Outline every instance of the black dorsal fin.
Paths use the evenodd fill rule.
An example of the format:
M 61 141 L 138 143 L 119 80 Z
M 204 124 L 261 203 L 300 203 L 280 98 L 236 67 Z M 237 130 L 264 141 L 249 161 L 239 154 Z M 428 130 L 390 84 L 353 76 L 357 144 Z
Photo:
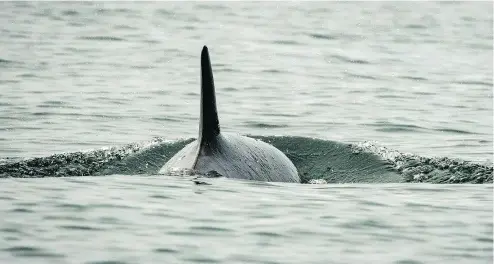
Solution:
M 204 46 L 201 55 L 201 96 L 200 117 L 199 136 L 198 140 L 200 148 L 214 141 L 220 132 L 219 121 L 217 112 L 214 81 L 210 59 L 207 46 Z

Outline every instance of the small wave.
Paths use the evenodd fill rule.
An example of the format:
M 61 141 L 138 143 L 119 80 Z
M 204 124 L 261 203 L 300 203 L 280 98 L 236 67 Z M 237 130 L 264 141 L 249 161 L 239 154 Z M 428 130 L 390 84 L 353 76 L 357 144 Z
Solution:
M 354 74 L 350 73 L 346 73 L 346 76 L 360 79 L 364 79 L 375 80 L 378 78 L 372 76 L 366 75 Z
M 285 124 L 270 124 L 259 122 L 245 122 L 245 123 L 248 127 L 261 128 L 280 128 L 287 127 L 287 125 Z
M 439 128 L 441 129 L 435 129 L 435 131 L 444 132 L 446 132 L 456 134 L 478 134 L 473 132 L 463 130 L 455 129 L 443 128 Z
M 72 10 L 65 10 L 61 12 L 62 15 L 67 16 L 78 16 L 80 13 L 78 11 L 74 10 L 70 9 Z
M 285 117 L 297 117 L 301 116 L 297 114 L 284 113 L 268 112 L 264 112 L 266 113 L 260 113 L 260 115 L 264 116 L 268 116 Z
M 104 230 L 104 229 L 96 227 L 89 226 L 83 225 L 62 225 L 58 228 L 72 230 L 89 231 L 99 231 Z
M 420 24 L 410 24 L 405 26 L 406 28 L 415 29 L 426 29 L 428 28 L 424 25 Z
M 227 87 L 222 90 L 224 91 L 231 91 L 229 92 L 234 91 L 238 91 L 239 89 L 232 87 Z
M 15 77 L 22 78 L 35 78 L 39 77 L 39 76 L 33 73 L 23 73 L 25 74 L 20 74 Z
M 239 72 L 235 69 L 231 68 L 217 68 L 216 71 L 219 72 Z
M 0 68 L 18 67 L 23 64 L 22 62 L 18 61 L 11 60 L 5 59 L 0 58 Z M 16 80 L 1 80 L 0 82 L 3 83 L 17 83 L 20 81 Z
M 134 69 L 145 70 L 153 69 L 157 68 L 153 65 L 149 64 L 145 65 L 131 65 L 130 68 Z
M 271 42 L 275 44 L 288 45 L 302 45 L 302 43 L 292 40 L 278 40 Z
M 46 101 L 42 102 L 45 104 L 55 105 L 59 106 L 57 105 L 63 105 L 66 103 L 62 101 L 51 100 Z
M 159 253 L 174 254 L 180 252 L 177 250 L 166 248 L 156 248 L 158 249 L 154 249 L 153 252 Z
M 266 69 L 268 70 L 263 70 L 260 72 L 267 73 L 283 73 L 283 71 L 275 69 Z
M 15 209 L 11 209 L 10 212 L 15 213 L 34 213 L 35 211 L 30 209 L 24 208 L 13 208 Z
M 135 12 L 131 9 L 123 8 L 116 8 L 112 9 L 106 8 L 97 8 L 96 11 L 96 13 L 101 14 L 111 14 L 126 13 L 130 13 Z
M 371 62 L 365 60 L 359 59 L 355 59 L 340 55 L 331 55 L 330 57 L 338 60 L 343 62 L 355 64 L 371 64 Z
M 417 129 L 409 127 L 401 127 L 397 126 L 399 127 L 389 127 L 379 128 L 375 129 L 375 131 L 382 132 L 389 132 L 393 133 L 400 132 L 419 132 L 420 130 L 421 129 Z
M 438 93 L 433 92 L 417 91 L 416 92 L 412 92 L 412 94 L 417 95 L 421 95 L 426 96 L 435 95 Z
M 158 9 L 155 11 L 158 15 L 162 15 L 168 17 L 172 17 L 176 15 L 174 12 L 164 9 Z
M 173 118 L 163 117 L 153 117 L 150 119 L 154 121 L 158 121 L 162 122 L 160 121 L 173 122 L 181 122 L 181 120 Z
M 426 130 L 426 128 L 415 125 L 407 124 L 401 124 L 386 122 L 379 122 L 377 123 L 363 124 L 367 126 L 377 127 L 379 127 L 374 130 L 378 131 L 383 132 L 418 132 L 424 130 Z
M 492 45 L 483 44 L 479 43 L 472 43 L 474 44 L 469 44 L 468 47 L 474 50 L 479 49 L 479 50 L 492 51 Z M 487 40 L 491 40 L 491 39 L 487 37 L 483 37 L 483 39 Z
M 455 84 L 468 85 L 472 85 L 485 86 L 492 87 L 493 85 L 493 83 L 491 82 L 475 81 L 459 81 L 454 83 L 457 83 Z
M 88 264 L 128 264 L 129 262 L 120 261 L 116 260 L 104 260 L 100 261 L 96 261 L 86 262 Z
M 309 34 L 310 37 L 317 39 L 333 40 L 338 39 L 335 36 L 323 34 Z
M 9 64 L 16 63 L 16 62 L 11 60 L 3 59 L 0 58 L 0 64 Z
M 211 10 L 227 10 L 228 8 L 226 6 L 213 4 L 199 4 L 195 7 L 198 9 Z
M 61 258 L 65 257 L 64 255 L 52 253 L 46 251 L 40 248 L 27 246 L 15 246 L 4 249 L 3 250 L 17 256 L 28 257 L 33 257 L 52 258 Z
M 126 41 L 124 40 L 126 39 L 117 37 L 109 36 L 85 36 L 78 38 L 81 39 L 86 40 L 103 41 Z
M 413 76 L 399 76 L 399 78 L 404 79 L 406 79 L 416 81 L 427 81 L 428 79 L 423 77 Z
M 131 30 L 138 30 L 138 28 L 134 26 L 130 25 L 120 24 L 119 25 L 115 25 L 114 28 L 115 29 Z

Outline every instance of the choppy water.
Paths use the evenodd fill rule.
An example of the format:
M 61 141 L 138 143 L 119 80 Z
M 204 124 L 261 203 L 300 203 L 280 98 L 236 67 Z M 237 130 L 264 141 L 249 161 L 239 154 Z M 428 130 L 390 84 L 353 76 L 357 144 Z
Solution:
M 13 179 L 4 181 L 1 186 L 0 214 L 9 216 L 0 218 L 2 251 L 0 258 L 1 263 L 74 263 L 390 263 L 490 263 L 492 259 L 492 185 L 357 185 L 312 185 L 259 183 L 217 179 L 206 185 L 197 185 L 181 178 L 109 176 L 111 177 L 47 178 L 40 180 Z
M 321 2 L 317 3 L 167 2 L 144 3 L 90 2 L 0 2 L 0 177 L 15 177 L 1 180 L 0 260 L 7 263 L 36 262 L 85 263 L 111 261 L 126 263 L 186 262 L 259 263 L 492 263 L 492 185 L 444 185 L 412 184 L 406 182 L 460 183 L 492 183 L 493 132 L 493 20 L 492 3 L 390 3 Z M 167 159 L 197 134 L 199 110 L 199 53 L 203 45 L 209 46 L 214 70 L 221 127 L 225 131 L 249 134 L 274 144 L 291 158 L 305 181 L 325 179 L 329 185 L 260 184 L 220 179 L 206 181 L 212 185 L 196 185 L 189 179 L 152 176 Z M 23 179 L 17 177 L 74 176 L 106 176 L 86 177 Z

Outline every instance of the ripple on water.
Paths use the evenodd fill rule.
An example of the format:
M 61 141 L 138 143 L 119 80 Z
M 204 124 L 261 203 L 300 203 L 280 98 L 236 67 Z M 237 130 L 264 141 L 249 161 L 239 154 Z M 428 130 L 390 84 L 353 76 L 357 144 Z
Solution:
M 409 259 L 403 259 L 405 260 L 400 260 L 393 263 L 397 264 L 421 264 L 425 263 L 420 261 Z
M 314 34 L 309 34 L 309 36 L 316 39 L 333 40 L 339 39 L 336 36 L 327 34 L 322 34 L 312 33 Z
M 250 234 L 261 237 L 262 238 L 280 238 L 287 237 L 287 236 L 277 232 L 262 231 L 259 231 L 255 232 L 251 232 Z
M 173 199 L 173 197 L 168 196 L 159 194 L 157 195 L 151 195 L 148 197 L 155 199 L 161 199 L 159 200 L 163 199 L 161 200 Z
M 352 58 L 342 55 L 331 55 L 330 58 L 334 59 L 341 62 L 355 64 L 372 64 L 371 62 L 363 59 L 358 59 Z M 332 60 L 330 59 L 329 59 L 330 61 Z
M 158 253 L 172 254 L 176 254 L 180 252 L 181 251 L 169 248 L 157 248 L 152 251 Z
M 217 263 L 222 262 L 216 259 L 203 257 L 199 257 L 195 258 L 193 257 L 191 258 L 184 258 L 185 261 L 189 261 L 195 263 Z
M 62 229 L 71 230 L 88 231 L 101 231 L 106 229 L 98 227 L 97 227 L 85 225 L 59 225 L 58 227 Z
M 4 59 L 0 58 L 0 67 L 5 66 L 7 66 L 20 63 L 21 62 L 17 62 L 12 60 Z
M 2 228 L 1 227 L 0 232 L 9 233 L 14 233 L 23 234 L 22 230 L 15 228 Z
M 257 122 L 248 121 L 243 123 L 248 127 L 259 128 L 283 128 L 289 126 L 286 124 L 278 124 Z
M 9 252 L 15 256 L 22 257 L 34 257 L 53 258 L 64 258 L 65 256 L 61 254 L 58 254 L 49 252 L 37 247 L 25 246 L 12 246 L 14 247 L 9 247 L 4 249 L 5 252 Z
M 384 229 L 389 230 L 394 229 L 394 226 L 389 225 L 383 222 L 384 221 L 379 221 L 372 219 L 364 219 L 366 220 L 351 221 L 340 224 L 341 227 L 348 229 L 358 229 L 363 230 L 380 229 Z
M 128 262 L 115 260 L 102 260 L 100 261 L 95 261 L 87 262 L 84 264 L 128 264 Z
M 359 204 L 366 206 L 368 205 L 369 206 L 386 207 L 390 207 L 390 205 L 374 201 L 366 200 L 361 200 L 360 199 Z
M 394 132 L 392 133 L 399 132 L 423 132 L 427 129 L 426 128 L 415 125 L 408 124 L 404 124 L 385 122 L 375 122 L 377 123 L 365 124 L 367 126 L 374 126 L 376 131 L 385 132 Z
M 436 131 L 440 132 L 444 132 L 456 134 L 470 134 L 474 135 L 478 133 L 476 133 L 464 130 L 457 129 L 445 128 L 440 128 L 438 129 L 433 129 Z
M 84 40 L 101 41 L 106 41 L 113 42 L 126 41 L 124 40 L 126 39 L 117 37 L 111 36 L 84 36 L 78 38 Z
M 416 76 L 399 76 L 399 78 L 404 79 L 416 81 L 427 81 L 428 79 L 424 77 Z
M 76 212 L 80 212 L 88 210 L 89 207 L 85 205 L 77 204 L 67 203 L 64 203 L 56 205 L 57 208 L 60 208 L 64 210 L 71 210 Z
M 493 85 L 494 84 L 490 82 L 476 81 L 458 81 L 460 82 L 455 82 L 455 83 L 463 85 L 474 85 L 483 86 L 491 88 Z
M 35 213 L 35 211 L 27 208 L 13 208 L 15 209 L 11 209 L 10 212 L 15 213 Z
M 232 233 L 235 231 L 231 229 L 214 226 L 193 226 L 189 228 L 191 229 L 190 230 L 201 232 L 210 233 Z
M 358 79 L 364 79 L 373 80 L 377 80 L 378 78 L 373 76 L 360 74 L 346 73 L 345 74 L 346 76 Z
M 453 188 L 443 187 L 439 188 L 427 186 L 414 185 L 414 186 L 402 188 L 404 190 L 412 192 L 423 192 L 442 193 L 446 193 L 455 192 L 457 191 Z
M 47 220 L 64 220 L 73 221 L 77 222 L 86 221 L 87 219 L 83 217 L 67 215 L 46 215 L 42 217 L 44 218 L 42 219 Z

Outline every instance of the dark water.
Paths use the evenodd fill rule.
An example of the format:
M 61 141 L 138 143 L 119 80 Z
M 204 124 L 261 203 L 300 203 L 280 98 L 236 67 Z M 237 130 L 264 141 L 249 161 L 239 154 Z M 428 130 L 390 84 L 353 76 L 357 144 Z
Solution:
M 1 2 L 0 13 L 0 177 L 6 178 L 0 186 L 0 261 L 8 263 L 195 263 L 492 263 L 493 87 L 493 15 L 491 2 L 397 3 L 316 2 L 312 3 L 172 2 Z M 270 143 L 286 153 L 298 169 L 304 183 L 330 183 L 314 185 L 269 184 L 204 178 L 206 185 L 197 185 L 190 179 L 154 175 L 167 159 L 197 135 L 199 108 L 199 53 L 204 44 L 209 46 L 215 75 L 220 123 L 224 131 L 247 134 Z

